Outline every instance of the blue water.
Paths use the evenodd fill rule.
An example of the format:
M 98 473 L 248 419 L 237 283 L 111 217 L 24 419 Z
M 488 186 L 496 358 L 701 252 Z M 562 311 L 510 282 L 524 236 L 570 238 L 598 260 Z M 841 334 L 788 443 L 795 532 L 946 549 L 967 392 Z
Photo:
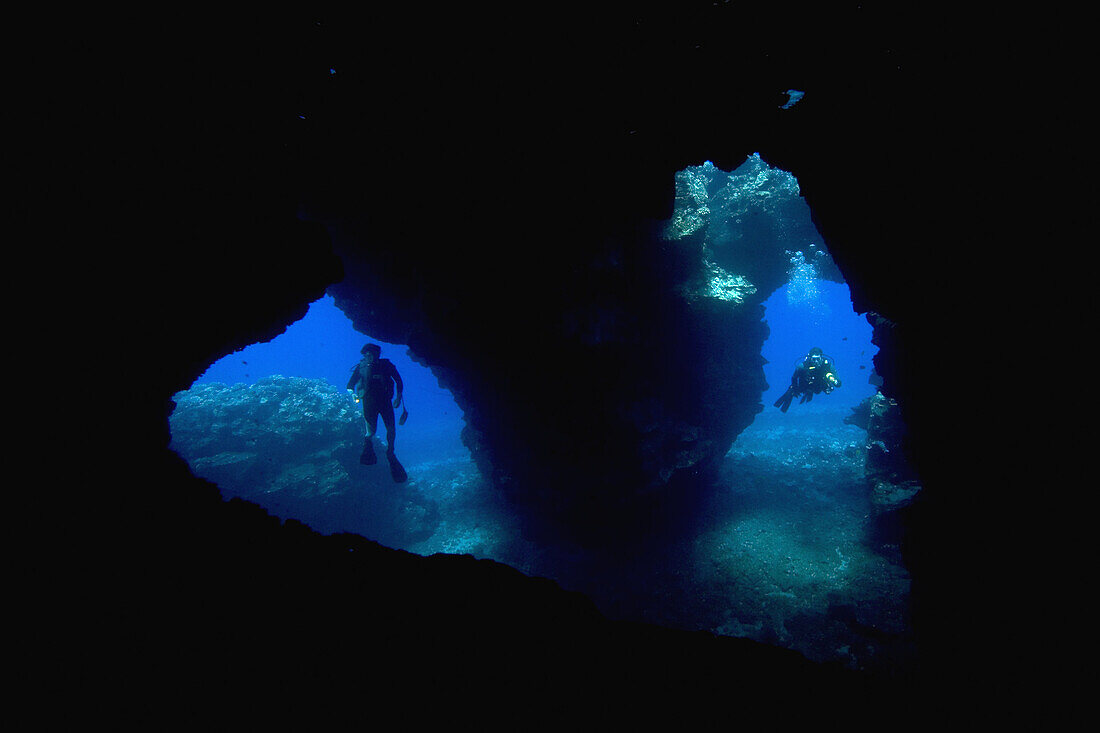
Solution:
M 873 369 L 872 357 L 879 351 L 871 342 L 872 328 L 864 316 L 854 313 L 848 285 L 825 281 L 796 278 L 765 300 L 765 318 L 770 328 L 770 335 L 763 348 L 763 356 L 770 362 L 764 366 L 769 388 L 762 397 L 766 412 L 779 410 L 771 405 L 786 391 L 795 367 L 813 346 L 819 347 L 834 360 L 842 386 L 828 395 L 815 395 L 811 402 L 803 404 L 793 403 L 788 414 L 833 411 L 848 411 L 862 400 L 875 394 L 877 388 L 868 382 Z
M 451 454 L 466 452 L 458 436 L 464 424 L 463 414 L 450 392 L 442 388 L 429 369 L 412 361 L 404 345 L 392 344 L 370 338 L 355 330 L 351 322 L 336 306 L 333 298 L 327 295 L 311 304 L 306 315 L 288 327 L 284 333 L 268 342 L 254 344 L 221 359 L 210 366 L 194 383 L 254 384 L 259 379 L 274 375 L 325 380 L 334 387 L 344 390 L 352 369 L 361 358 L 360 350 L 367 341 L 382 345 L 382 356 L 395 364 L 404 384 L 404 403 L 409 415 L 407 423 L 398 429 L 399 454 L 405 463 L 431 460 Z
M 399 430 L 400 453 L 406 464 L 426 461 L 467 453 L 458 436 L 464 424 L 462 412 L 449 392 L 441 387 L 430 370 L 410 360 L 405 346 L 378 341 L 357 332 L 329 295 L 310 305 L 307 314 L 269 342 L 253 344 L 212 364 L 196 383 L 254 384 L 258 379 L 273 375 L 322 379 L 343 390 L 353 366 L 358 362 L 362 345 L 369 341 L 382 344 L 382 356 L 394 362 L 405 383 L 405 403 L 411 417 Z M 847 285 L 796 277 L 765 301 L 765 318 L 772 330 L 763 350 L 768 391 L 762 397 L 766 412 L 778 412 L 771 404 L 786 390 L 793 369 L 811 347 L 818 346 L 835 361 L 843 386 L 829 395 L 817 395 L 811 403 L 793 404 L 788 415 L 826 414 L 835 411 L 845 413 L 876 390 L 868 381 L 876 348 L 870 343 L 871 327 L 863 317 L 853 312 Z

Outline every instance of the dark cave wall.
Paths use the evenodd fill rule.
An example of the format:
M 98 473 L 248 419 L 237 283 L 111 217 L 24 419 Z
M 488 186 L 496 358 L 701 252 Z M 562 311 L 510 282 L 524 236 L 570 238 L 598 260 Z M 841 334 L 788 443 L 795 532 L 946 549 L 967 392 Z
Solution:
M 840 279 L 807 215 L 794 178 L 752 156 L 733 175 L 708 165 L 676 173 L 675 206 L 671 216 L 656 221 L 620 195 L 634 190 L 616 174 L 589 162 L 592 144 L 566 135 L 549 159 L 461 170 L 464 176 L 497 178 L 488 185 L 457 189 L 446 167 L 416 167 L 419 178 L 398 170 L 406 196 L 421 210 L 415 215 L 387 197 L 373 216 L 371 202 L 343 209 L 326 200 L 315 213 L 331 234 L 346 276 L 328 290 L 361 332 L 405 344 L 453 391 L 467 421 L 464 437 L 481 469 L 528 520 L 530 531 L 606 546 L 648 539 L 679 526 L 711 483 L 714 468 L 759 409 L 764 383 L 760 352 L 767 333 L 760 304 L 786 280 L 795 254 L 814 264 L 821 277 Z M 573 160 L 573 168 L 561 170 L 559 156 Z M 464 215 L 450 213 L 466 195 Z M 364 184 L 352 179 L 342 195 Z
M 477 439 L 547 456 L 570 441 L 578 414 L 594 421 L 590 436 L 626 433 L 623 409 L 590 410 L 590 400 L 637 399 L 646 389 L 616 381 L 648 346 L 674 344 L 690 353 L 707 339 L 678 325 L 730 321 L 725 313 L 686 315 L 654 289 L 625 299 L 639 310 L 605 308 L 600 328 L 569 308 L 579 293 L 642 288 L 663 278 L 647 224 L 671 215 L 675 171 L 708 159 L 728 171 L 753 152 L 797 177 L 814 219 L 859 308 L 883 314 L 876 370 L 911 428 L 911 450 L 926 487 L 905 528 L 925 683 L 936 686 L 960 680 L 992 645 L 997 625 L 956 624 L 959 608 L 975 598 L 973 556 L 953 552 L 993 483 L 967 479 L 988 466 L 974 460 L 972 422 L 957 416 L 966 391 L 937 368 L 944 349 L 963 356 L 978 319 L 957 315 L 974 301 L 963 288 L 982 274 L 981 255 L 994 249 L 974 224 L 973 178 L 946 175 L 952 155 L 978 169 L 987 162 L 970 100 L 974 57 L 1003 49 L 974 44 L 990 32 L 907 9 L 821 8 L 798 20 L 780 11 L 705 3 L 654 14 L 587 9 L 581 16 L 511 14 L 504 24 L 457 5 L 429 14 L 377 8 L 365 20 L 299 15 L 178 19 L 170 38 L 141 38 L 123 149 L 135 149 L 125 221 L 144 264 L 153 248 L 164 257 L 154 276 L 126 283 L 124 293 L 142 303 L 129 325 L 156 366 L 138 369 L 116 408 L 128 457 L 103 532 L 112 542 L 111 573 L 85 579 L 110 599 L 111 622 L 135 668 L 153 652 L 166 678 L 242 685 L 258 700 L 276 701 L 298 688 L 321 697 L 354 692 L 354 677 L 330 676 L 331 689 L 302 670 L 351 666 L 339 632 L 360 622 L 351 608 L 369 608 L 401 633 L 374 662 L 409 674 L 411 659 L 460 661 L 476 650 L 496 686 L 515 691 L 522 674 L 502 675 L 500 669 L 536 670 L 561 641 L 589 641 L 553 661 L 581 667 L 598 657 L 602 673 L 586 680 L 628 679 L 652 699 L 702 688 L 723 696 L 740 689 L 739 705 L 774 701 L 788 672 L 799 697 L 815 689 L 784 655 L 700 651 L 691 643 L 615 626 L 611 645 L 569 609 L 548 620 L 530 657 L 499 651 L 530 627 L 501 626 L 500 600 L 529 592 L 525 580 L 459 561 L 446 565 L 373 550 L 364 565 L 347 565 L 347 547 L 221 502 L 166 451 L 169 399 L 216 359 L 246 343 L 276 336 L 327 288 L 378 339 L 408 343 L 464 404 L 485 412 Z M 696 395 L 702 363 L 651 366 L 663 383 L 683 385 L 685 401 L 661 396 L 670 426 L 677 406 L 749 395 Z M 710 344 L 721 372 L 733 360 L 760 371 L 739 349 L 763 337 L 751 315 L 731 328 L 739 343 Z M 570 376 L 576 391 L 560 402 L 533 389 L 580 362 L 592 365 Z M 746 415 L 694 415 L 725 441 Z M 462 608 L 455 624 L 439 625 L 430 587 L 448 587 L 443 604 Z M 627 464 L 630 441 L 605 446 L 594 466 Z M 334 254 L 357 245 L 363 232 L 370 266 L 340 261 Z M 237 663 L 255 685 L 214 670 L 220 660 Z M 838 700 L 867 691 L 831 675 Z M 691 673 L 678 684 L 661 673 L 661 658 Z M 796 107 L 779 111 L 789 87 L 808 91 Z M 616 346 L 584 338 L 606 327 L 619 334 Z M 257 626 L 236 639 L 224 630 L 242 618 Z M 420 196 L 426 171 L 435 183 L 429 206 Z M 353 648 L 365 659 L 382 633 Z M 328 230 L 299 220 L 301 214 L 338 225 Z M 380 295 L 363 303 L 352 282 Z M 623 654 L 636 643 L 654 654 Z
M 467 416 L 464 437 L 480 467 L 531 521 L 530 530 L 611 546 L 664 531 L 656 519 L 690 503 L 738 432 L 753 420 L 764 385 L 760 348 L 767 334 L 759 304 L 767 294 L 760 291 L 743 304 L 704 296 L 690 298 L 705 277 L 701 251 L 691 240 L 667 240 L 657 222 L 609 235 L 570 216 L 542 211 L 527 189 L 496 193 L 488 213 L 478 213 L 478 239 L 457 245 L 459 255 L 432 262 L 441 232 L 406 231 L 401 246 L 375 250 L 369 229 L 354 238 L 337 224 L 330 225 L 348 276 L 329 289 L 360 331 L 410 344 L 412 353 L 436 370 Z M 557 191 L 543 191 L 536 201 L 556 201 Z M 597 176 L 602 172 L 580 169 L 574 177 Z M 396 270 L 406 274 L 394 280 L 380 275 Z M 780 282 L 786 270 L 780 268 L 770 280 Z

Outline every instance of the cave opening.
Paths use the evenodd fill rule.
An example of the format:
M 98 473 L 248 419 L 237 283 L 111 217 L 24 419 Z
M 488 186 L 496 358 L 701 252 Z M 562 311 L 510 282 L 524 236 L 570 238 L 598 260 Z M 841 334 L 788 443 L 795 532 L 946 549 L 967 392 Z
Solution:
M 466 420 L 450 393 L 399 344 L 383 343 L 359 333 L 329 295 L 311 305 L 307 316 L 270 342 L 251 346 L 214 363 L 177 401 L 171 420 L 173 447 L 199 476 L 216 482 L 224 496 L 251 500 L 282 519 L 294 518 L 323 533 L 354 532 L 387 546 L 419 554 L 456 553 L 499 561 L 588 595 L 607 616 L 752 639 L 797 650 L 814 660 L 838 662 L 852 668 L 891 668 L 909 655 L 908 575 L 900 561 L 896 538 L 881 532 L 865 473 L 869 452 L 866 424 L 857 424 L 860 411 L 873 396 L 871 326 L 852 310 L 848 287 L 823 246 L 792 174 L 769 167 L 756 155 L 728 174 L 707 163 L 677 173 L 677 203 L 663 239 L 701 263 L 675 291 L 687 306 L 682 312 L 708 324 L 730 322 L 747 326 L 728 338 L 729 353 L 744 357 L 743 384 L 718 384 L 716 394 L 744 401 L 750 417 L 719 465 L 699 524 L 688 534 L 632 555 L 628 562 L 564 545 L 551 547 L 526 538 L 516 512 L 482 476 L 460 436 Z M 344 388 L 364 341 L 381 343 L 383 357 L 394 361 L 405 382 L 409 421 L 398 429 L 397 452 L 409 472 L 408 484 L 394 484 L 384 467 L 358 465 L 364 420 Z M 782 413 L 771 404 L 785 390 L 794 367 L 812 345 L 822 348 L 837 364 L 843 387 Z
M 730 372 L 753 389 L 720 384 L 712 392 L 760 402 L 727 453 L 691 543 L 683 545 L 681 565 L 694 573 L 692 582 L 679 586 L 692 609 L 678 612 L 681 626 L 703 619 L 711 631 L 797 649 L 812 660 L 837 662 L 852 669 L 897 670 L 913 658 L 909 617 L 909 575 L 900 554 L 895 518 L 919 490 L 919 483 L 900 457 L 903 428 L 895 404 L 879 393 L 873 359 L 878 352 L 867 316 L 854 311 L 848 284 L 825 247 L 794 176 L 754 155 L 728 173 L 707 162 L 677 173 L 676 205 L 665 236 L 683 250 L 697 254 L 703 276 L 686 291 L 697 312 L 714 324 L 717 311 L 741 345 L 740 362 L 760 354 L 760 373 L 746 367 Z M 824 351 L 841 383 L 827 392 L 800 393 L 785 412 L 775 404 L 791 385 L 794 372 L 814 346 Z M 767 325 L 762 333 L 745 325 L 756 319 Z M 667 574 L 676 588 L 676 573 Z
M 439 530 L 439 502 L 455 498 L 460 487 L 475 489 L 481 480 L 461 437 L 465 417 L 449 391 L 441 386 L 430 370 L 413 359 L 404 345 L 384 342 L 357 331 L 329 294 L 310 304 L 307 314 L 271 341 L 252 344 L 215 362 L 186 390 L 174 395 L 176 405 L 170 418 L 171 448 L 185 459 L 195 474 L 216 483 L 225 499 L 239 498 L 256 503 L 281 519 L 295 519 L 322 533 L 354 532 L 399 549 L 410 549 Z M 366 342 L 380 345 L 382 358 L 392 361 L 403 381 L 403 404 L 395 412 L 399 419 L 403 408 L 409 415 L 396 431 L 395 452 L 411 476 L 406 484 L 395 483 L 383 460 L 369 466 L 359 463 L 366 426 L 360 404 L 345 386 Z M 380 456 L 386 449 L 386 429 L 379 419 L 374 444 Z
M 812 347 L 821 348 L 836 368 L 837 374 L 842 377 L 842 386 L 829 394 L 802 404 L 803 410 L 789 409 L 787 414 L 792 416 L 803 413 L 848 412 L 876 394 L 878 379 L 874 372 L 873 359 L 879 348 L 872 342 L 873 329 L 864 316 L 853 311 L 849 287 L 845 284 L 813 279 L 811 275 L 800 273 L 796 282 L 789 282 L 764 301 L 765 319 L 769 326 L 769 335 L 761 351 L 767 362 L 764 367 L 768 388 L 761 397 L 765 406 L 771 406 L 787 387 L 794 369 Z
M 762 303 L 770 334 L 762 349 L 767 385 L 759 412 L 730 448 L 717 490 L 721 498 L 710 509 L 712 520 L 699 535 L 700 556 L 711 559 L 712 586 L 726 588 L 728 618 L 713 630 L 797 649 L 813 660 L 839 662 L 848 668 L 881 671 L 902 669 L 912 657 L 909 611 L 910 577 L 900 554 L 898 537 L 880 531 L 879 520 L 894 508 L 876 503 L 868 466 L 870 437 L 864 414 L 878 396 L 872 360 L 876 352 L 869 322 L 853 310 L 846 284 L 812 279 L 794 257 L 791 280 Z M 792 374 L 812 347 L 821 348 L 834 366 L 842 386 L 803 403 L 796 398 L 785 413 L 774 404 L 791 384 Z

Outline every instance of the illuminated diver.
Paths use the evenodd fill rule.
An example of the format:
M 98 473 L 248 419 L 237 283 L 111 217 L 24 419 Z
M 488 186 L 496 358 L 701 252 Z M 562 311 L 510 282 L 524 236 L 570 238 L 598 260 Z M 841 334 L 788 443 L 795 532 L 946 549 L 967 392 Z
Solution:
M 835 366 L 832 359 L 824 354 L 820 348 L 814 347 L 796 368 L 791 378 L 791 386 L 773 405 L 785 413 L 788 409 L 794 397 L 800 396 L 799 404 L 810 401 L 814 394 L 829 394 L 834 389 L 840 387 L 841 383 L 835 372 Z

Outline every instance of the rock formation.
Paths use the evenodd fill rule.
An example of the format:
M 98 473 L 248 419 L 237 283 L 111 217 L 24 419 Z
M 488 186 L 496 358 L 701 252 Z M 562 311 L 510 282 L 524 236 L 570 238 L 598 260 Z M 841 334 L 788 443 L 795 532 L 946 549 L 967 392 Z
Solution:
M 907 429 L 896 401 L 886 397 L 881 392 L 862 401 L 843 422 L 866 430 L 864 475 L 875 516 L 876 541 L 896 544 L 904 535 L 903 510 L 911 505 L 921 490 L 920 478 L 912 466 L 907 455 L 905 438 Z
M 438 522 L 439 508 L 416 492 L 396 491 L 387 470 L 369 470 L 359 464 L 364 432 L 361 408 L 341 389 L 334 388 L 323 380 L 276 377 L 263 378 L 253 385 L 200 384 L 176 395 L 170 421 L 172 436 L 171 449 L 181 455 L 196 475 L 216 483 L 224 498 L 241 498 L 260 504 L 278 516 L 298 519 L 320 532 L 356 531 L 388 546 L 403 546 L 432 534 Z
M 654 517 L 671 520 L 690 510 L 735 437 L 759 410 L 764 383 L 760 350 L 767 333 L 760 304 L 787 280 L 793 262 L 808 263 L 820 277 L 840 278 L 816 233 L 792 175 L 770 168 L 755 154 L 731 173 L 709 164 L 689 167 L 675 175 L 675 203 L 669 219 L 639 222 L 625 232 L 613 217 L 581 225 L 592 213 L 571 211 L 549 225 L 540 210 L 543 200 L 561 198 L 557 191 L 535 199 L 524 190 L 514 202 L 501 190 L 477 232 L 501 261 L 478 264 L 444 257 L 446 269 L 425 258 L 418 246 L 381 250 L 368 246 L 375 234 L 369 225 L 348 226 L 348 217 L 329 214 L 326 221 L 348 275 L 329 289 L 359 330 L 403 342 L 451 388 L 468 421 L 464 437 L 480 467 L 528 520 L 531 533 L 608 547 L 647 539 L 668 529 Z M 401 287 L 432 296 L 421 299 L 396 294 L 375 273 L 402 270 Z M 617 185 L 606 169 L 581 168 L 576 177 Z M 424 201 L 429 211 L 435 205 L 431 177 L 411 184 L 432 192 Z M 599 207 L 614 194 L 597 190 L 599 197 L 584 208 Z M 477 292 L 473 313 L 460 292 Z M 416 242 L 423 234 L 412 228 L 403 235 Z M 596 225 L 620 227 L 620 231 L 601 231 Z

